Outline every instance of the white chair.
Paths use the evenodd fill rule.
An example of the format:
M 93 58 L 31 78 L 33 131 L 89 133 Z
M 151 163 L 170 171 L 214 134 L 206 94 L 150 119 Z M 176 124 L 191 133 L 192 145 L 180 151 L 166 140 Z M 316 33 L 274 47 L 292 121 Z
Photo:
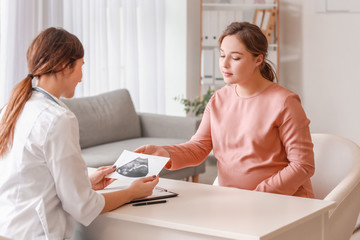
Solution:
M 314 145 L 315 163 L 315 174 L 311 179 L 313 187 L 315 198 L 333 201 L 336 203 L 336 207 L 329 212 L 329 225 L 325 237 L 326 240 L 346 240 L 350 239 L 356 224 L 360 209 L 360 149 L 358 145 L 345 138 L 329 134 L 316 134 L 311 134 Z M 218 185 L 218 179 L 217 177 L 212 185 Z
M 329 212 L 329 226 L 326 239 L 333 240 L 341 240 L 350 239 L 355 227 L 356 222 L 359 215 L 360 207 L 360 149 L 358 145 L 345 138 L 329 134 L 312 134 L 312 139 L 314 144 L 315 164 L 315 175 L 311 178 L 314 191 L 315 198 L 320 199 L 328 200 L 336 202 L 336 207 Z

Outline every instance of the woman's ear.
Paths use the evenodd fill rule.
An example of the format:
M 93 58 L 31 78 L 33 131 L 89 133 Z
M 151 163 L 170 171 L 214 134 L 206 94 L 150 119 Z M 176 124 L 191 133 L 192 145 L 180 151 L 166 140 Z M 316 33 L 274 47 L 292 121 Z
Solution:
M 62 73 L 66 75 L 67 74 L 71 73 L 72 71 L 72 67 L 71 69 L 72 64 L 71 63 L 67 63 L 62 65 L 63 69 Z
M 65 73 L 68 69 L 68 65 L 66 64 L 62 64 L 61 68 L 62 66 L 62 71 L 61 72 Z
M 256 58 L 256 66 L 259 67 L 262 63 L 264 59 L 264 56 L 261 54 L 259 54 Z

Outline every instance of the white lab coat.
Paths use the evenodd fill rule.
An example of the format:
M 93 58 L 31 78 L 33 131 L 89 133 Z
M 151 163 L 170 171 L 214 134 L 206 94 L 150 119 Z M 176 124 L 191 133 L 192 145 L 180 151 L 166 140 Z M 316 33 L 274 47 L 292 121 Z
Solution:
M 89 225 L 99 214 L 103 208 L 105 203 L 104 197 L 91 189 L 91 184 L 88 177 L 87 168 L 81 156 L 78 122 L 74 114 L 60 101 L 54 97 L 57 103 L 47 98 L 44 94 L 34 91 L 32 97 L 26 104 L 17 122 L 15 132 L 12 150 L 0 160 L 1 167 L 0 180 L 0 234 L 17 240 L 24 239 L 44 239 L 48 240 L 70 238 L 73 230 L 73 219 L 85 225 Z

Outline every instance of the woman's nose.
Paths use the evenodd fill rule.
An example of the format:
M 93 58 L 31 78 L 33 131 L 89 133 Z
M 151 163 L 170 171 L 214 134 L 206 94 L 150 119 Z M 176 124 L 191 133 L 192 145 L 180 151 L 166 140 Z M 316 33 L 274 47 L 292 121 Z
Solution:
M 219 61 L 219 66 L 224 68 L 228 68 L 229 66 L 229 62 L 227 58 L 225 56 L 224 58 L 220 58 Z

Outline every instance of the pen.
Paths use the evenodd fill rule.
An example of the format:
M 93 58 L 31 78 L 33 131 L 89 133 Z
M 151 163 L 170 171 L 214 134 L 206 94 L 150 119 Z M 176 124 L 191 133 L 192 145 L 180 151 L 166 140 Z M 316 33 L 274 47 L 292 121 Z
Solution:
M 155 188 L 159 190 L 159 191 L 168 192 L 168 190 L 157 186 Z
M 156 204 L 165 203 L 168 201 L 164 200 L 159 200 L 161 201 L 152 201 L 146 202 L 136 203 L 131 206 L 138 206 L 151 205 Z

